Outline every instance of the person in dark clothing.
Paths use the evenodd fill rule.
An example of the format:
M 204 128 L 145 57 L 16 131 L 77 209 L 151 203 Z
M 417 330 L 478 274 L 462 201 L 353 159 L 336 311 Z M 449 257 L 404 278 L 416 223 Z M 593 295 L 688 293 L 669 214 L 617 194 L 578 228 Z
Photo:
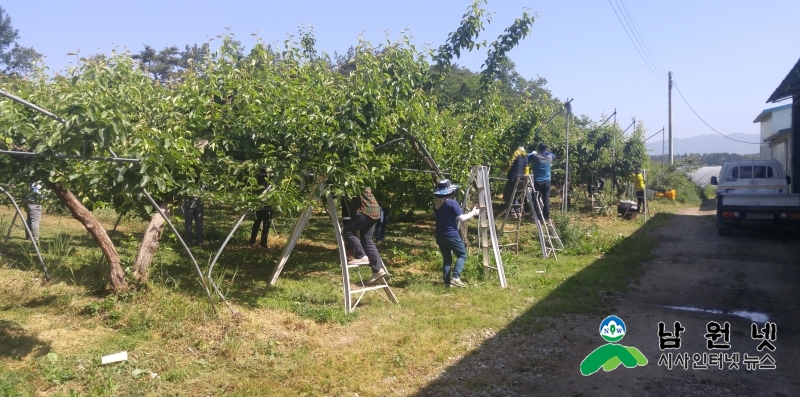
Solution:
M 264 248 L 268 248 L 268 235 L 272 220 L 272 206 L 264 205 L 263 207 L 255 212 L 255 220 L 251 231 L 250 244 L 251 247 L 256 247 L 255 243 L 260 227 L 263 223 L 263 227 L 261 235 L 260 247 Z M 257 196 L 259 196 L 271 187 L 267 181 L 267 172 L 263 169 L 259 171 L 257 178 L 260 187 L 255 192 Z
M 387 224 L 388 224 L 390 212 L 390 208 L 380 206 L 380 216 L 376 222 L 375 233 L 375 243 L 382 242 L 385 238 L 385 233 Z
M 183 208 L 185 227 L 185 239 L 187 244 L 191 245 L 193 241 L 192 226 L 193 220 L 196 226 L 197 242 L 198 245 L 204 245 L 203 232 L 203 203 L 201 197 L 188 197 L 184 199 Z
M 343 236 L 353 249 L 354 259 L 348 262 L 348 265 L 369 265 L 372 269 L 372 275 L 367 284 L 372 284 L 387 275 L 386 271 L 373 240 L 374 226 L 380 216 L 380 208 L 369 187 L 365 187 L 359 196 L 350 200 L 348 207 L 350 219 L 343 229 Z
M 532 171 L 534 175 L 534 188 L 540 195 L 542 202 L 542 206 L 541 210 L 545 221 L 550 221 L 550 198 L 551 176 L 551 168 L 552 162 L 555 158 L 554 154 L 548 151 L 548 145 L 541 143 L 538 146 L 538 151 L 533 151 L 528 155 L 528 159 L 532 166 Z M 538 208 L 538 201 L 535 203 Z M 538 218 L 538 210 L 537 215 Z
M 263 208 L 255 212 L 256 217 L 251 231 L 250 246 L 252 247 L 256 247 L 255 243 L 257 238 L 260 226 L 263 224 L 260 243 L 260 248 L 268 248 L 268 235 L 272 220 L 272 206 L 264 206 Z
M 503 196 L 505 208 L 509 208 L 512 198 L 514 192 L 514 188 L 518 181 L 518 177 L 524 174 L 528 161 L 527 153 L 524 148 L 521 146 L 516 149 L 508 163 L 508 166 L 502 171 L 506 173 L 507 181 L 504 190 Z M 517 218 L 520 216 L 520 208 L 514 208 L 510 211 L 512 217 Z M 514 204 L 519 204 L 515 198 Z

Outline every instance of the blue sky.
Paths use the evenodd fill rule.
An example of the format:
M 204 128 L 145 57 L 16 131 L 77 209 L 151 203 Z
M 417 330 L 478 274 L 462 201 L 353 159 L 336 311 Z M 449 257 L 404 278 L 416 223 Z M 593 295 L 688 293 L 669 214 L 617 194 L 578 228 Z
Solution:
M 597 120 L 617 109 L 619 123 L 625 128 L 633 117 L 643 121 L 651 135 L 667 124 L 667 96 L 666 71 L 673 71 L 675 82 L 693 108 L 712 126 L 723 133 L 758 133 L 758 125 L 751 122 L 764 108 L 781 105 L 764 103 L 800 56 L 800 25 L 792 16 L 800 15 L 800 0 L 717 0 L 697 1 L 675 0 L 582 0 L 566 1 L 490 0 L 486 8 L 494 11 L 493 20 L 480 39 L 494 40 L 526 7 L 539 14 L 531 35 L 510 54 L 521 74 L 527 78 L 544 77 L 556 98 L 574 98 L 573 111 Z M 417 44 L 439 46 L 458 25 L 470 0 L 338 1 L 296 0 L 292 1 L 272 1 L 140 0 L 136 1 L 82 0 L 63 1 L 13 0 L 2 3 L 20 34 L 20 43 L 45 54 L 48 67 L 61 70 L 76 58 L 65 55 L 78 50 L 83 55 L 110 51 L 115 45 L 139 52 L 145 43 L 158 49 L 172 45 L 199 44 L 224 32 L 228 26 L 247 47 L 253 46 L 252 32 L 269 42 L 281 42 L 298 31 L 299 24 L 313 25 L 319 51 L 344 53 L 361 36 L 374 43 L 400 38 L 402 29 L 409 29 Z M 705 126 L 673 91 L 673 130 L 675 139 L 715 133 Z M 653 58 L 652 72 L 639 55 L 613 10 L 625 9 L 632 16 L 638 31 Z M 477 71 L 485 57 L 485 50 L 464 56 L 458 63 Z

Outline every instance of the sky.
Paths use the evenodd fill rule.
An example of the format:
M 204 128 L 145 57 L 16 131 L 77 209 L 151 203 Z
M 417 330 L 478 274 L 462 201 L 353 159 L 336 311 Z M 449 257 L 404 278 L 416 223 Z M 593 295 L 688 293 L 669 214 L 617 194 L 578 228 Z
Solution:
M 794 18 L 800 14 L 800 1 L 792 0 L 569 0 L 491 0 L 483 7 L 492 12 L 492 21 L 478 39 L 493 41 L 526 9 L 538 15 L 530 35 L 509 54 L 520 74 L 529 79 L 544 77 L 551 92 L 559 99 L 573 98 L 572 112 L 600 121 L 617 110 L 617 120 L 623 129 L 635 118 L 644 122 L 650 136 L 668 125 L 667 71 L 672 71 L 675 83 L 686 101 L 673 89 L 673 138 L 683 138 L 714 133 L 691 109 L 716 130 L 724 134 L 739 133 L 759 134 L 759 125 L 752 122 L 763 109 L 783 105 L 764 103 L 800 57 L 800 26 Z M 459 25 L 472 0 L 334 1 L 303 0 L 275 1 L 138 0 L 134 1 L 84 0 L 58 1 L 12 0 L 1 3 L 21 37 L 18 42 L 45 55 L 48 68 L 61 71 L 77 59 L 70 52 L 88 55 L 123 47 L 138 53 L 146 44 L 158 49 L 174 45 L 201 44 L 211 39 L 212 49 L 227 28 L 249 49 L 255 44 L 254 32 L 265 41 L 280 44 L 303 25 L 313 27 L 319 52 L 342 53 L 358 43 L 359 36 L 375 44 L 400 39 L 405 29 L 417 45 L 438 47 Z M 487 53 L 483 49 L 465 55 L 456 62 L 478 72 Z

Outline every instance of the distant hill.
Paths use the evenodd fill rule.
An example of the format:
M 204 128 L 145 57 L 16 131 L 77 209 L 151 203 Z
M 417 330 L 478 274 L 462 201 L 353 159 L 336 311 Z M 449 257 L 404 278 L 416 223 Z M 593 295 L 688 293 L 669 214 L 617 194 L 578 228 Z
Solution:
M 759 145 L 736 142 L 716 134 L 708 134 L 687 138 L 673 139 L 673 154 L 704 153 L 725 153 L 748 154 L 759 153 L 760 149 Z M 728 136 L 741 141 L 750 142 L 760 142 L 760 134 L 733 133 Z M 647 143 L 648 154 L 653 156 L 662 154 L 662 140 L 654 141 L 652 140 Z M 664 147 L 664 153 L 668 153 L 668 143 Z

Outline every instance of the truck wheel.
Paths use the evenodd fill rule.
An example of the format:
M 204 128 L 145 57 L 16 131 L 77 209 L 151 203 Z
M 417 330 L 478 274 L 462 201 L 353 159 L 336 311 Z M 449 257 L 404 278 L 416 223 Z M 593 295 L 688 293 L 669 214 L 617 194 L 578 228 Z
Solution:
M 727 228 L 718 228 L 718 235 L 721 236 L 727 236 L 729 233 L 729 229 Z

